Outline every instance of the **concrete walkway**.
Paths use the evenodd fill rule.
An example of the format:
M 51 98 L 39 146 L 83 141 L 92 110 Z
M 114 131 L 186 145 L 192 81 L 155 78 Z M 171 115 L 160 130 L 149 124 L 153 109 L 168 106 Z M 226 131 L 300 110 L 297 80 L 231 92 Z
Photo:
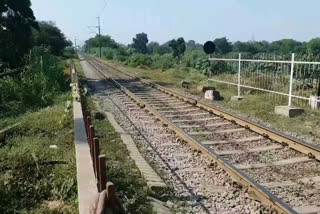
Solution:
M 74 139 L 76 151 L 77 175 L 78 190 L 78 194 L 79 214 L 87 214 L 90 212 L 90 208 L 93 204 L 95 197 L 98 192 L 97 187 L 95 182 L 95 178 L 92 161 L 91 159 L 89 147 L 85 128 L 85 124 L 83 118 L 81 103 L 74 99 L 73 102 L 74 131 Z

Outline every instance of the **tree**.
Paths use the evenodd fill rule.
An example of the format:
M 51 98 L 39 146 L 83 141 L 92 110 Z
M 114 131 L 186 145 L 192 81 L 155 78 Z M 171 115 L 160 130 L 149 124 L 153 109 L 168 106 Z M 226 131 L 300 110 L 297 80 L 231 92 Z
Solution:
M 152 54 L 156 54 L 156 51 L 159 50 L 160 46 L 158 42 L 151 42 L 147 45 L 148 53 Z
M 301 49 L 303 43 L 300 42 L 292 39 L 283 39 L 281 40 L 275 41 L 270 44 L 270 51 L 279 54 L 290 54 L 290 53 L 303 51 L 303 49 Z
M 216 46 L 216 52 L 221 54 L 225 54 L 231 52 L 232 50 L 232 43 L 227 41 L 226 37 L 221 37 L 223 38 L 216 38 L 214 41 L 214 42 Z
M 308 49 L 311 49 L 309 50 L 313 53 L 312 54 L 316 55 L 320 54 L 320 38 L 318 37 L 319 38 L 314 38 L 310 40 L 307 44 Z
M 193 40 L 189 40 L 186 45 L 186 48 L 191 50 L 196 48 L 196 42 Z
M 40 46 L 49 47 L 51 51 L 54 55 L 62 55 L 62 51 L 67 47 L 72 45 L 72 43 L 66 39 L 65 35 L 63 34 L 59 28 L 57 28 L 53 22 L 45 22 L 43 21 L 39 23 L 39 26 L 40 30 L 38 31 L 33 30 L 34 41 L 36 46 Z
M 173 52 L 173 57 L 178 57 L 180 60 L 181 56 L 183 56 L 186 49 L 186 45 L 184 39 L 181 37 L 176 40 L 174 39 L 170 41 L 169 46 L 172 50 Z
M 10 68 L 14 68 L 22 65 L 24 55 L 32 48 L 31 27 L 38 29 L 38 25 L 34 16 L 33 12 L 31 8 L 31 4 L 30 0 L 0 0 L 0 48 L 0 61 L 7 64 Z
M 135 52 L 142 53 L 142 54 L 146 54 L 148 51 L 147 47 L 148 39 L 147 34 L 145 33 L 139 33 L 141 34 L 136 34 L 136 36 L 137 37 L 133 38 L 133 43 L 131 45 L 132 48 L 134 48 Z

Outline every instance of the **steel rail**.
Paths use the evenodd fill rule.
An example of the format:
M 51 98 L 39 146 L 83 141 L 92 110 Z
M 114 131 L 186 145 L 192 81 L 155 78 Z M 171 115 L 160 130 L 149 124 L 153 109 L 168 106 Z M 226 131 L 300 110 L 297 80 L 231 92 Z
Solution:
M 276 210 L 280 213 L 298 213 L 290 207 L 277 197 L 271 193 L 252 179 L 229 163 L 223 158 L 207 146 L 199 142 L 183 130 L 177 125 L 149 105 L 145 103 L 138 97 L 111 77 L 107 75 L 98 68 L 92 63 L 89 61 L 87 62 L 109 81 L 110 81 L 132 100 L 138 104 L 142 108 L 146 109 L 166 126 L 173 131 L 180 137 L 185 141 L 189 143 L 192 147 L 201 152 L 214 161 L 223 169 L 237 182 L 241 185 L 247 188 L 248 192 L 252 194 L 257 200 L 261 201 L 261 203 Z M 153 86 L 157 86 L 157 89 L 161 90 L 162 92 L 171 94 L 171 95 L 184 100 L 191 103 L 196 106 L 202 109 L 212 108 L 205 104 L 194 102 L 194 99 L 187 98 L 183 96 L 159 86 L 152 84 L 148 81 L 144 80 L 147 85 Z M 214 110 L 210 109 L 209 112 L 213 114 L 217 114 Z M 92 58 L 90 59 L 95 61 L 99 62 L 99 61 Z M 132 75 L 125 74 L 132 77 Z M 223 116 L 227 119 L 229 117 Z M 138 77 L 140 80 L 142 79 Z

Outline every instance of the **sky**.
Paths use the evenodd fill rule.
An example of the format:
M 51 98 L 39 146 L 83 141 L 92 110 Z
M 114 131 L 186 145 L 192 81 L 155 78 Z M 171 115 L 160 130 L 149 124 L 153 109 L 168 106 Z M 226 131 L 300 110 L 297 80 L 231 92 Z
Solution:
M 192 39 L 200 43 L 226 36 L 231 42 L 254 40 L 258 41 L 263 40 L 272 41 L 286 38 L 290 38 L 301 41 L 307 41 L 315 37 L 320 37 L 320 29 L 319 25 L 320 15 L 320 0 L 314 0 L 192 0 L 31 0 L 36 19 L 43 21 L 53 21 L 65 34 L 72 42 L 76 36 L 79 45 L 97 33 L 97 17 L 101 16 L 101 33 L 109 35 L 118 42 L 125 44 L 131 43 L 134 36 L 138 33 L 144 32 L 148 34 L 149 41 L 155 41 L 162 43 L 178 37 L 183 37 L 187 41 Z

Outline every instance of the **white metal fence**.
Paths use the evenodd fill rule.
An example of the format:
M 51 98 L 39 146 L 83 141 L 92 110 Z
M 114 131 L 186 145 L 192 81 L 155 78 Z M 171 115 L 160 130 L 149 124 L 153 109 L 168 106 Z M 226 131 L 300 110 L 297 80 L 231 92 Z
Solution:
M 291 60 L 276 60 L 242 59 L 240 53 L 237 59 L 217 58 L 209 58 L 213 66 L 212 74 L 208 81 L 210 81 L 237 86 L 239 98 L 241 95 L 241 89 L 244 88 L 266 92 L 277 95 L 288 97 L 288 105 L 291 106 L 293 99 L 297 100 L 294 104 L 299 103 L 300 99 L 304 103 L 309 103 L 314 109 L 320 106 L 319 92 L 320 94 L 320 62 L 295 61 L 295 55 L 292 54 Z

